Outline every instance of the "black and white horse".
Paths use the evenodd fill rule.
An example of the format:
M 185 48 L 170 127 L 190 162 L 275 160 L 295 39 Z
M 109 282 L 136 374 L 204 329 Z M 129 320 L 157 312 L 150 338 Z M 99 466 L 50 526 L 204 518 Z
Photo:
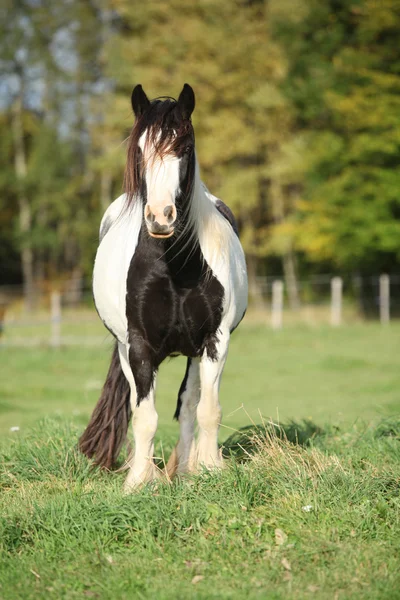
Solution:
M 93 278 L 94 299 L 99 315 L 117 341 L 103 391 L 86 430 L 80 440 L 80 449 L 102 466 L 112 467 L 125 439 L 132 409 L 133 417 L 134 451 L 126 483 L 127 490 L 156 478 L 158 471 L 153 461 L 155 435 L 158 419 L 155 404 L 155 386 L 158 367 L 166 357 L 181 354 L 188 357 L 185 375 L 179 391 L 175 417 L 180 423 L 180 439 L 167 465 L 169 474 L 195 471 L 202 465 L 208 468 L 223 466 L 218 446 L 218 431 L 221 419 L 219 385 L 228 350 L 230 335 L 243 318 L 247 303 L 247 281 L 245 260 L 233 216 L 228 207 L 210 193 L 200 179 L 191 117 L 195 104 L 193 89 L 186 83 L 178 99 L 162 98 L 150 102 L 140 84 L 132 92 L 132 105 L 136 118 L 129 140 L 124 194 L 110 205 L 102 220 Z M 197 417 L 198 437 L 195 443 L 195 423 Z

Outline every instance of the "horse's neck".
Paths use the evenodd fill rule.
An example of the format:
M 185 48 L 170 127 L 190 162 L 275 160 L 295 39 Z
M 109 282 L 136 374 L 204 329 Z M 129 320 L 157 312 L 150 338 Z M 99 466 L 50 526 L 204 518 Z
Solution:
M 190 218 L 191 212 L 191 203 L 200 198 L 194 195 L 197 193 L 196 182 L 190 198 L 184 199 L 189 205 L 188 214 L 184 223 L 181 224 L 181 233 L 176 238 L 172 238 L 166 242 L 166 247 L 165 258 L 172 277 L 179 283 L 190 286 L 193 285 L 203 277 L 207 269 L 201 249 L 198 234 L 198 224 Z M 203 200 L 207 201 L 205 196 Z
M 143 211 L 141 211 L 141 232 L 139 244 L 143 252 L 149 251 L 158 260 L 163 260 L 167 265 L 171 275 L 179 284 L 184 285 L 186 280 L 190 281 L 192 286 L 198 280 L 204 277 L 209 268 L 219 271 L 222 263 L 228 264 L 228 258 L 231 233 L 229 224 L 219 213 L 208 190 L 201 180 L 197 160 L 191 197 L 185 200 L 189 203 L 189 208 L 185 222 L 181 224 L 181 234 L 165 241 L 165 245 L 159 247 L 159 252 L 149 238 L 143 219 Z M 142 205 L 143 200 L 138 198 Z
M 191 220 L 195 228 L 200 248 L 205 260 L 212 271 L 218 272 L 223 268 L 229 268 L 230 257 L 229 257 L 233 234 L 232 228 L 226 219 L 221 215 L 216 206 L 216 198 L 211 194 L 201 180 L 198 169 L 196 167 L 196 174 L 193 199 L 191 209 Z

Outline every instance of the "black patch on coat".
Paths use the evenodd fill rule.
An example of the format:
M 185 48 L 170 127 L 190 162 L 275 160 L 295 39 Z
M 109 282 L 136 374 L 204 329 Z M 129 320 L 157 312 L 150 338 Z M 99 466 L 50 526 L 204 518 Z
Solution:
M 101 226 L 99 238 L 100 243 L 104 237 L 111 227 L 113 223 L 112 219 L 108 216 L 104 219 L 104 220 Z
M 236 235 L 239 237 L 239 233 L 236 221 L 232 211 L 231 210 L 222 200 L 218 199 L 217 198 L 216 204 L 215 202 L 216 207 L 221 214 L 225 217 L 231 225 Z
M 177 102 L 173 98 L 157 99 L 150 103 L 140 86 L 135 88 L 132 100 L 137 118 L 129 140 L 125 184 L 128 208 L 134 202 L 140 201 L 145 205 L 147 201 L 147 191 L 144 184 L 146 166 L 143 162 L 138 142 L 146 130 L 146 141 L 160 159 L 167 154 L 175 154 L 180 160 L 179 168 L 180 190 L 175 200 L 177 216 L 174 226 L 174 235 L 168 239 L 156 239 L 149 236 L 146 225 L 142 223 L 137 246 L 128 271 L 127 280 L 126 311 L 128 325 L 129 361 L 136 382 L 138 404 L 147 396 L 153 384 L 155 372 L 166 357 L 179 353 L 190 358 L 199 357 L 205 352 L 211 360 L 218 360 L 217 346 L 219 326 L 221 322 L 224 293 L 223 287 L 213 274 L 205 260 L 193 231 L 186 231 L 195 173 L 194 133 L 190 118 L 195 103 L 193 91 L 186 84 Z M 218 201 L 217 208 L 237 232 L 236 223 L 230 210 L 222 201 Z
M 127 280 L 126 311 L 130 349 L 129 358 L 137 389 L 137 403 L 147 396 L 153 384 L 155 372 L 166 357 L 178 353 L 188 357 L 200 357 L 205 351 L 212 360 L 218 359 L 216 346 L 218 339 L 218 330 L 221 322 L 224 293 L 223 287 L 210 270 L 201 252 L 200 246 L 186 234 L 164 240 L 155 239 L 149 236 L 146 227 L 143 223 L 137 247 L 129 268 Z

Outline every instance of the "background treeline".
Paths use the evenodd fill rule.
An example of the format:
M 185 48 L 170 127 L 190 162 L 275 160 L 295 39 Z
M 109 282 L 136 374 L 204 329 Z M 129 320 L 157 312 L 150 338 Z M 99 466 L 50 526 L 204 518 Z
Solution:
M 292 306 L 297 302 L 296 278 L 325 271 L 364 275 L 397 271 L 400 254 L 400 0 L 236 0 L 187 2 L 180 0 L 3 0 L 0 10 L 0 119 L 2 133 L 0 139 L 0 283 L 23 283 L 28 297 L 44 282 L 90 277 L 101 213 L 121 191 L 125 154 L 124 141 L 133 122 L 129 95 L 134 84 L 141 82 L 149 96 L 177 95 L 186 80 L 195 88 L 197 100 L 194 123 L 203 178 L 214 194 L 222 196 L 238 217 L 253 287 L 256 274 L 281 274 L 289 280 Z

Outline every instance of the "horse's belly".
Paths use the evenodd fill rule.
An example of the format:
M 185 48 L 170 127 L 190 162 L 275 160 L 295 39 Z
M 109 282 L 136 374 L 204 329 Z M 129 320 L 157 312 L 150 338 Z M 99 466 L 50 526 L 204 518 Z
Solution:
M 117 273 L 112 267 L 112 262 L 105 260 L 100 251 L 101 246 L 97 254 L 93 275 L 93 292 L 96 308 L 100 317 L 105 325 L 114 335 L 119 341 L 124 342 L 126 338 L 127 324 L 125 312 L 126 276 L 123 284 Z
M 120 342 L 126 343 L 127 337 L 126 298 L 128 268 L 137 243 L 137 236 L 129 236 L 129 232 L 124 231 L 123 222 L 121 225 L 113 227 L 105 236 L 101 242 L 97 251 L 93 275 L 93 292 L 95 304 L 100 317 L 106 326 Z

